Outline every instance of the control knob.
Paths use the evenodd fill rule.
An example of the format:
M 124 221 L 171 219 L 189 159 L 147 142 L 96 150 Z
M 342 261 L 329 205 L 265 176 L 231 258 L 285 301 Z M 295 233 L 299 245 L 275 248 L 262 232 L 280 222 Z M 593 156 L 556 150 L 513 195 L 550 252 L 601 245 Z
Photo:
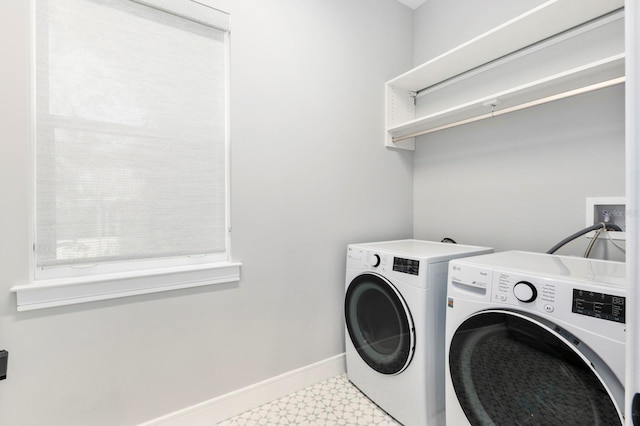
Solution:
M 525 303 L 529 303 L 534 301 L 537 297 L 537 291 L 534 285 L 529 282 L 525 281 L 519 281 L 514 285 L 513 289 L 513 293 L 516 298 L 520 301 Z
M 370 258 L 370 263 L 372 267 L 377 267 L 380 265 L 381 261 L 380 256 L 377 254 L 373 254 Z

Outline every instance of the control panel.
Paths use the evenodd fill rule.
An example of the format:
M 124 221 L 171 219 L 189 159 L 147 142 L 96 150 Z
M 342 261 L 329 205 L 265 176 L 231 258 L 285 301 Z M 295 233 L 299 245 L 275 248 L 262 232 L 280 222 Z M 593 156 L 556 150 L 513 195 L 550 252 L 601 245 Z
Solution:
M 522 306 L 525 305 L 530 308 L 536 310 L 542 310 L 549 313 L 554 311 L 556 307 L 557 282 L 551 280 L 539 278 L 535 279 L 517 274 L 508 272 L 496 271 L 492 288 L 492 301 Z
M 353 268 L 370 269 L 381 268 L 385 268 L 388 262 L 388 255 L 374 252 L 360 248 L 349 247 L 348 249 L 347 266 Z
M 394 257 L 393 266 L 393 270 L 395 271 L 412 275 L 419 275 L 419 270 L 420 262 L 417 260 L 398 257 Z
M 533 312 L 540 312 L 567 320 L 573 315 L 577 314 L 588 317 L 620 323 L 625 323 L 626 301 L 624 290 L 611 287 L 611 292 L 595 291 L 604 288 L 596 283 L 580 283 L 575 281 L 532 274 L 468 265 L 463 263 L 451 262 L 449 272 L 449 278 L 452 291 L 451 297 L 459 298 L 463 297 L 472 300 L 483 300 L 499 306 L 506 305 Z
M 597 292 L 574 288 L 573 291 L 572 308 L 572 312 L 583 315 L 607 320 L 616 322 L 625 323 L 625 316 L 626 298 L 623 296 L 619 296 Z
M 428 259 L 390 252 L 382 250 L 369 249 L 365 247 L 360 247 L 356 246 L 348 246 L 347 257 L 347 269 L 356 271 L 374 273 L 382 275 L 387 279 L 393 282 L 397 281 L 418 288 L 428 288 L 431 282 L 425 274 L 430 273 L 435 273 L 436 269 L 429 265 Z M 444 278 L 446 284 L 446 272 Z
M 348 252 L 348 267 L 359 267 L 363 269 L 367 269 L 377 271 L 384 273 L 388 272 L 389 265 L 393 271 L 414 276 L 418 276 L 420 272 L 420 260 L 397 256 L 392 255 L 387 253 L 349 247 Z

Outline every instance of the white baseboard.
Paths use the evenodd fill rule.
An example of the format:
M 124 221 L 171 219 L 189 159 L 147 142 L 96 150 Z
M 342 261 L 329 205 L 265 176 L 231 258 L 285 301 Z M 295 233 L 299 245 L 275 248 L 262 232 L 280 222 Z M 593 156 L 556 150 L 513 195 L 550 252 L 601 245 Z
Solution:
M 218 397 L 214 398 L 143 423 L 137 426 L 212 426 L 219 422 L 284 396 L 321 381 L 337 375 L 346 372 L 346 366 L 345 353 L 327 359 L 283 374 Z

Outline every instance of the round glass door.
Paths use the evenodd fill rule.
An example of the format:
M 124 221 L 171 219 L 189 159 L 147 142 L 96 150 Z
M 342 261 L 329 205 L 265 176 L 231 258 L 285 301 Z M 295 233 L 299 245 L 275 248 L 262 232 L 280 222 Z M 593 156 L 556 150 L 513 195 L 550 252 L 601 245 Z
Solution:
M 466 320 L 457 330 L 451 342 L 449 357 L 451 380 L 460 404 L 471 425 L 622 425 L 621 417 L 600 378 L 577 351 L 560 335 L 541 323 L 514 313 L 493 311 L 478 314 Z
M 353 344 L 362 359 L 373 369 L 383 374 L 396 374 L 402 371 L 409 365 L 413 353 L 415 340 L 413 322 L 405 302 L 393 285 L 378 275 L 370 274 L 362 274 L 355 278 L 350 284 L 347 290 L 345 300 L 345 318 L 347 330 Z

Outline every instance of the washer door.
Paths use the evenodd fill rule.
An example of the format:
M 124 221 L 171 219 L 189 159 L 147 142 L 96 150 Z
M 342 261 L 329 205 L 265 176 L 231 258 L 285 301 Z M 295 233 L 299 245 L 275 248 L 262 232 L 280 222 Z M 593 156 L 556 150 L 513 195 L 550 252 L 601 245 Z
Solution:
M 413 322 L 406 303 L 398 291 L 389 281 L 378 275 L 372 274 L 363 274 L 356 277 L 348 286 L 345 299 L 345 320 L 348 333 L 354 346 L 361 357 L 371 368 L 383 374 L 396 374 L 402 371 L 409 365 L 414 351 L 415 341 L 415 332 Z
M 622 425 L 622 417 L 613 400 L 612 393 L 607 385 L 622 387 L 621 383 L 605 383 L 586 357 L 561 335 L 562 331 L 558 328 L 552 329 L 543 323 L 516 313 L 501 311 L 487 311 L 475 315 L 466 320 L 455 332 L 450 345 L 449 360 L 451 380 L 461 407 L 472 425 Z

